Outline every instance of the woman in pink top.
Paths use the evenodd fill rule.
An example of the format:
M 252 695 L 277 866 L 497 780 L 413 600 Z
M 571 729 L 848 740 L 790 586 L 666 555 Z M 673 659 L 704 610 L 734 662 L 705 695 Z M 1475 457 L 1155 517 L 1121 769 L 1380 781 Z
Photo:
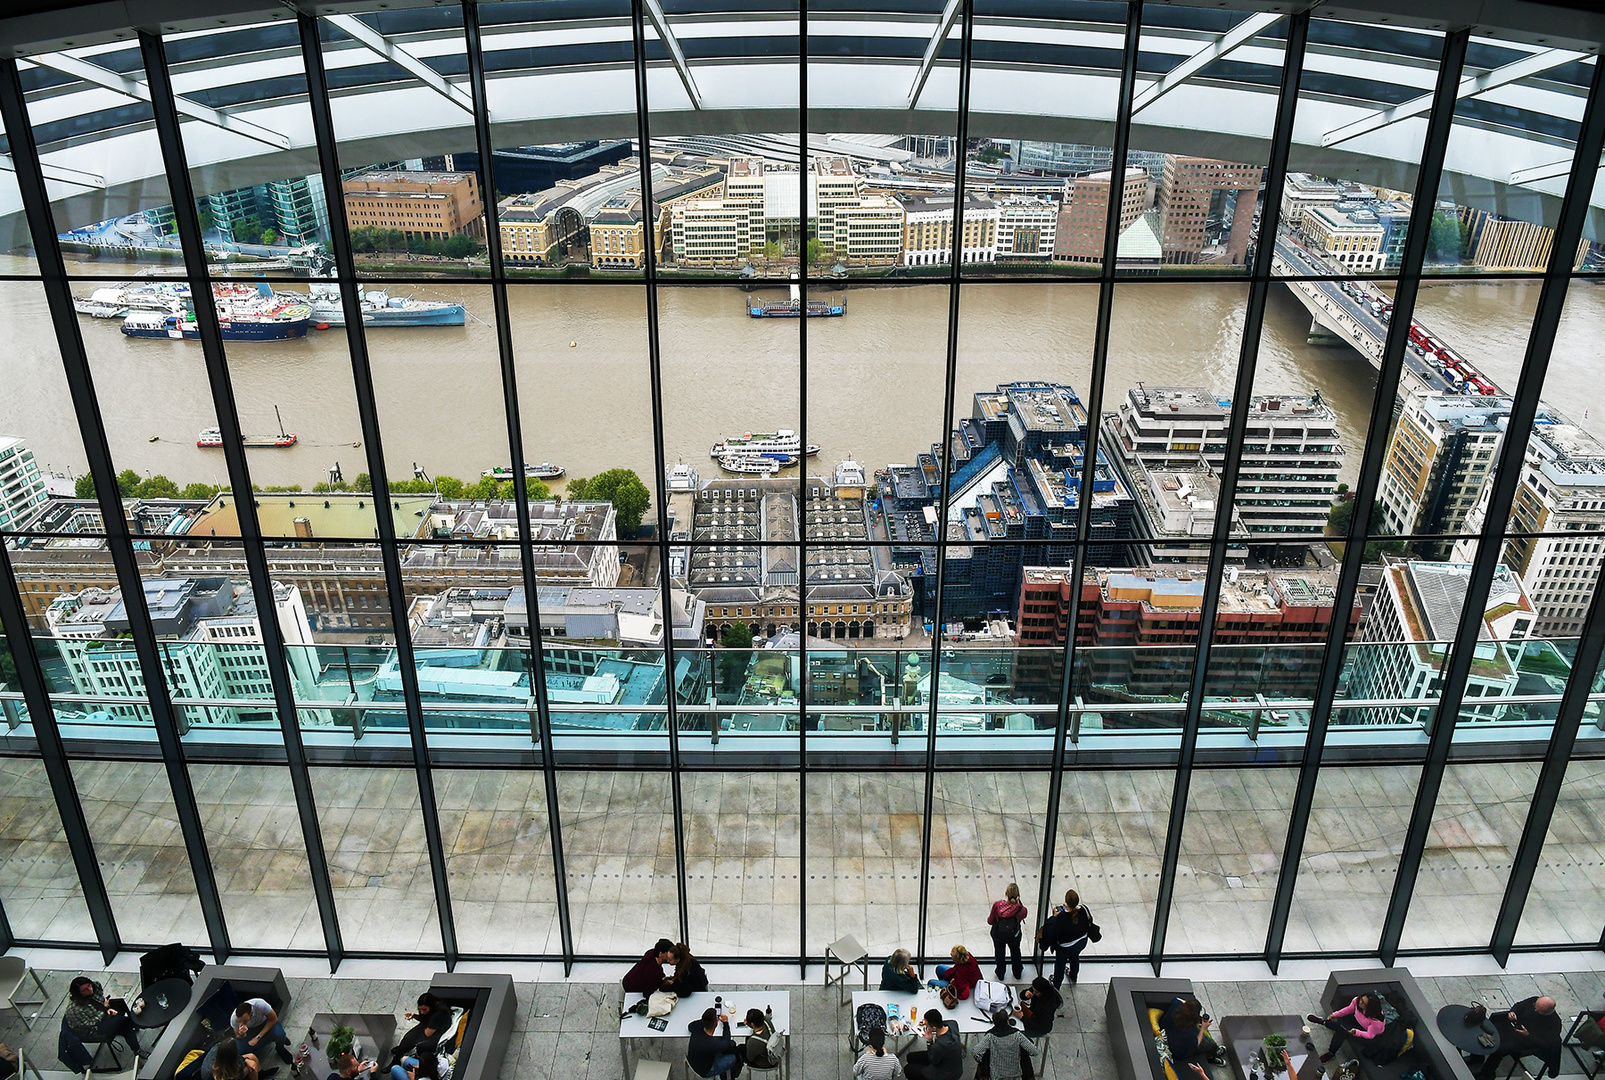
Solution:
M 1314 1014 L 1309 1014 L 1307 1018 L 1311 1023 L 1320 1024 L 1333 1031 L 1334 1035 L 1328 1051 L 1319 1058 L 1323 1064 L 1331 1060 L 1344 1039 L 1352 1035 L 1357 1038 L 1374 1039 L 1383 1032 L 1385 1025 L 1381 1003 L 1374 995 L 1361 993 L 1346 1007 L 1333 1013 L 1324 1019 Z
M 996 979 L 1001 982 L 1005 979 L 1006 954 L 1012 953 L 1014 976 L 1016 981 L 1023 980 L 1023 970 L 1021 949 L 1022 927 L 1027 915 L 1027 909 L 1020 901 L 1020 892 L 1017 884 L 1010 882 L 1005 891 L 1005 899 L 993 903 L 989 914 L 988 921 L 996 955 Z

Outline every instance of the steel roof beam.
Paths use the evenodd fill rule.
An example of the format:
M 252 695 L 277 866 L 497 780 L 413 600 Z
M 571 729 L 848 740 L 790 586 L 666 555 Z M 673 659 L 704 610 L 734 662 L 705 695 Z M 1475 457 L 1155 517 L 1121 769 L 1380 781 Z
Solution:
M 35 65 L 59 72 L 140 101 L 151 102 L 150 88 L 144 81 L 114 72 L 93 63 L 62 53 L 54 53 L 29 57 L 18 64 Z M 180 114 L 265 144 L 275 149 L 288 149 L 291 144 L 288 137 L 261 126 L 187 99 L 180 95 L 173 96 Z
M 963 0 L 948 0 L 935 29 L 927 45 L 907 99 L 907 108 L 913 109 L 926 83 L 940 49 L 958 18 L 963 8 Z
M 643 11 L 664 44 L 678 73 L 694 109 L 699 110 L 703 107 L 700 94 L 690 70 L 682 48 L 676 37 L 658 0 L 643 0 Z
M 1526 185 L 1545 180 L 1565 177 L 1569 175 L 1573 159 L 1569 157 L 1541 165 L 1516 170 L 1511 173 L 1508 182 L 1512 185 Z
M 336 27 L 366 48 L 390 61 L 472 116 L 474 103 L 468 94 L 447 80 L 404 47 L 374 30 L 355 16 L 347 15 L 330 15 L 324 17 L 329 24 Z
M 83 187 L 105 190 L 106 185 L 104 177 L 100 175 L 62 167 L 41 162 L 41 170 L 46 179 L 72 184 Z M 0 170 L 14 173 L 16 171 L 14 162 L 9 154 L 0 155 Z
M 1254 13 L 1183 60 L 1157 82 L 1142 90 L 1132 104 L 1134 116 L 1176 88 L 1207 65 L 1231 52 L 1282 19 L 1281 13 Z
M 1477 95 L 1586 57 L 1585 53 L 1561 49 L 1546 49 L 1477 76 L 1467 77 L 1461 81 L 1456 94 L 1456 101 Z M 1411 117 L 1427 113 L 1433 105 L 1433 95 L 1428 93 L 1392 107 L 1375 112 L 1359 120 L 1327 132 L 1322 137 L 1322 147 L 1330 147 Z M 1571 162 L 1568 157 L 1559 167 L 1551 176 L 1567 176 Z

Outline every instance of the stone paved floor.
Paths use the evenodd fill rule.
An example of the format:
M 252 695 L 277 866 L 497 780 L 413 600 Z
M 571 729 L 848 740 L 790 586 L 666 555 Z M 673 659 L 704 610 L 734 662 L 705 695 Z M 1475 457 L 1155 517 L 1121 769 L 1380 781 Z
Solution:
M 622 1080 L 615 1008 L 621 992 L 616 984 L 576 979 L 515 983 L 519 1004 L 514 1035 L 500 1075 L 509 1080 Z M 850 1077 L 852 1060 L 845 1038 L 850 1009 L 836 1005 L 835 990 L 822 988 L 816 968 L 808 985 L 771 984 L 791 995 L 792 1076 L 801 1080 L 833 1080 Z M 1083 983 L 1068 993 L 1065 1014 L 1055 1026 L 1045 1080 L 1103 1080 L 1113 1073 L 1104 1020 L 1107 972 L 1094 965 L 1083 970 Z M 1580 1007 L 1598 1007 L 1605 987 L 1605 969 L 1570 973 L 1465 975 L 1419 978 L 1423 990 L 1434 1002 L 1481 1000 L 1497 1006 L 1541 992 L 1554 995 L 1568 1020 Z M 314 1013 L 335 1010 L 400 1014 L 427 985 L 426 979 L 323 978 L 287 978 L 293 1000 L 285 1023 L 293 1036 L 304 1033 L 304 1024 Z M 1249 1013 L 1301 1014 L 1315 1008 L 1325 980 L 1203 981 L 1193 975 L 1201 1002 L 1217 1017 Z M 54 968 L 42 973 L 53 999 L 31 1034 L 11 1013 L 0 1013 L 0 1040 L 23 1046 L 32 1059 L 53 1064 L 63 987 L 74 972 Z M 115 992 L 127 993 L 138 987 L 136 972 L 88 972 Z M 710 970 L 714 989 L 731 986 L 730 974 L 746 988 L 740 969 Z M 587 966 L 580 976 L 600 977 L 603 969 Z M 1567 1053 L 1564 1074 L 1580 1072 Z M 1167 969 L 1166 975 L 1188 974 Z

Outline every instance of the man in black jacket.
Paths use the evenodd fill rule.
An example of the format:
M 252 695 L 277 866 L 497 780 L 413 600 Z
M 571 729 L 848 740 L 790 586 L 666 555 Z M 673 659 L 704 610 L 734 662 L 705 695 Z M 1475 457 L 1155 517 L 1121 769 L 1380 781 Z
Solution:
M 688 1026 L 689 1040 L 687 1063 L 693 1072 L 709 1080 L 718 1077 L 729 1077 L 733 1080 L 741 1072 L 742 1062 L 740 1049 L 731 1038 L 728 1017 L 723 1018 L 722 1030 L 715 1032 L 721 1018 L 716 1009 L 708 1008 L 699 1019 Z
M 1536 996 L 1515 1003 L 1504 1013 L 1490 1013 L 1488 1018 L 1495 1026 L 1501 1038 L 1498 1052 L 1488 1056 L 1477 1075 L 1480 1080 L 1494 1076 L 1498 1062 L 1506 1056 L 1518 1057 L 1531 1055 L 1540 1058 L 1544 1064 L 1537 1080 L 1542 1080 L 1545 1070 L 1551 1076 L 1558 1076 L 1561 1056 L 1562 1022 L 1552 997 Z
M 905 1075 L 911 1080 L 960 1080 L 964 1062 L 964 1050 L 955 1025 L 949 1025 L 938 1010 L 932 1009 L 925 1012 L 922 1032 L 928 1040 L 928 1049 L 908 1054 Z

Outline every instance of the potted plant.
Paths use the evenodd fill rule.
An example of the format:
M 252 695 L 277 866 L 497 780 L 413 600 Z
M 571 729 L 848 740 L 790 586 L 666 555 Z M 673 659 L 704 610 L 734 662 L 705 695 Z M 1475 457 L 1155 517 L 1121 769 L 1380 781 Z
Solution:
M 1287 1038 L 1280 1034 L 1272 1034 L 1265 1037 L 1262 1041 L 1263 1052 L 1268 1066 L 1273 1073 L 1281 1072 L 1284 1068 L 1284 1053 L 1288 1044 Z
M 332 1061 L 352 1052 L 355 1039 L 355 1031 L 352 1027 L 336 1024 L 329 1037 L 326 1050 L 327 1058 Z

